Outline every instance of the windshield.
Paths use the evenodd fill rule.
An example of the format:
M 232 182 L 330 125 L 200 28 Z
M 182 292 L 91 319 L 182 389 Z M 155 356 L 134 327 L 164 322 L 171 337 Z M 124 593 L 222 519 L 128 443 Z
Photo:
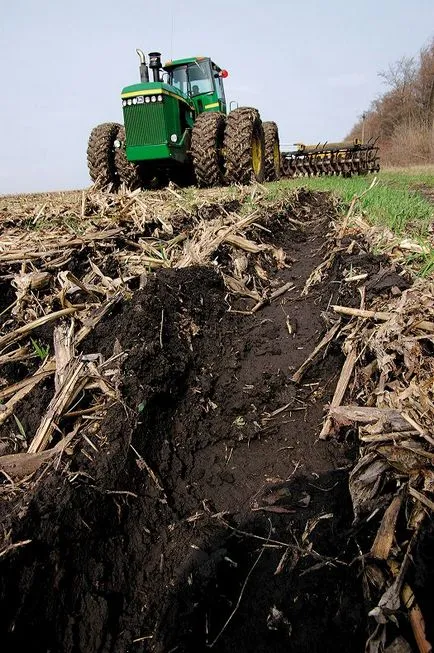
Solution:
M 171 70 L 170 82 L 175 87 L 185 94 L 192 96 L 213 92 L 213 82 L 209 60 L 196 62 L 177 67 Z

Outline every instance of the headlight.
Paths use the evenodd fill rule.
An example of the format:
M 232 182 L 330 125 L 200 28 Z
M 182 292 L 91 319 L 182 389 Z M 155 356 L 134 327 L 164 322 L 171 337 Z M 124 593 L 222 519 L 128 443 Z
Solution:
M 156 102 L 157 99 L 156 96 L 152 95 L 154 96 L 151 96 L 151 100 L 152 102 Z
M 124 108 L 127 104 L 127 101 L 125 100 L 122 101 L 122 105 Z
M 170 138 L 173 143 L 176 143 L 178 139 L 178 138 L 177 134 L 173 133 L 175 134 L 172 134 Z
M 135 106 L 137 103 L 137 97 L 134 97 L 132 101 L 132 102 Z
M 120 140 L 116 139 L 113 144 L 114 146 L 114 148 L 118 149 L 121 147 L 121 143 Z
M 132 103 L 132 101 L 133 100 L 129 99 L 128 98 L 127 103 L 130 107 Z
M 150 102 L 150 97 L 148 96 L 145 97 L 145 102 L 148 103 Z
M 163 98 L 161 94 L 157 96 L 157 100 L 160 102 L 164 101 L 163 100 Z

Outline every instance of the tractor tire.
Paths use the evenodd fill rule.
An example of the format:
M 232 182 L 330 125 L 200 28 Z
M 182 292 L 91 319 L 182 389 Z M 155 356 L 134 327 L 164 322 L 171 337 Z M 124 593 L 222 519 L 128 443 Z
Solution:
M 281 170 L 279 137 L 277 123 L 271 121 L 263 123 L 265 150 L 265 181 L 274 181 L 280 178 Z
M 143 186 L 142 178 L 140 172 L 140 168 L 138 164 L 129 161 L 126 156 L 125 147 L 125 130 L 123 126 L 120 126 L 117 136 L 117 140 L 120 141 L 120 147 L 115 148 L 115 156 L 114 154 L 116 172 L 118 176 L 119 182 L 124 184 L 130 190 L 134 190 Z
M 225 132 L 224 143 L 226 174 L 226 179 L 229 184 L 241 184 L 246 185 L 254 181 L 263 182 L 265 171 L 265 159 L 264 132 L 258 111 L 253 108 L 242 107 L 234 110 L 228 115 Z
M 197 118 L 192 129 L 191 150 L 194 172 L 198 186 L 203 187 L 210 187 L 222 185 L 224 180 L 224 162 L 222 154 L 224 139 L 226 120 L 225 115 L 219 112 L 201 113 Z
M 117 137 L 120 125 L 116 123 L 103 123 L 94 128 L 91 133 L 89 138 L 87 150 L 87 158 L 89 173 L 93 182 L 104 188 L 110 185 L 116 187 L 118 182 L 115 165 L 114 142 Z

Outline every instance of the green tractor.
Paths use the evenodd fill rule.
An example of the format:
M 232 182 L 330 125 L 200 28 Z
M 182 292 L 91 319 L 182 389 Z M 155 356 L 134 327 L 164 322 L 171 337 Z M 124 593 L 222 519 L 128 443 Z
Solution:
M 105 123 L 93 128 L 88 142 L 87 157 L 91 179 L 100 186 L 115 189 L 124 183 L 130 189 L 159 187 L 171 181 L 181 185 L 195 183 L 203 188 L 229 184 L 248 184 L 253 181 L 271 181 L 280 177 L 280 151 L 277 125 L 273 122 L 262 123 L 258 111 L 254 108 L 238 107 L 228 113 L 222 80 L 229 74 L 207 57 L 195 57 L 171 61 L 162 66 L 159 52 L 149 53 L 149 67 L 142 51 L 137 49 L 140 60 L 140 83 L 124 88 L 121 95 L 125 126 L 115 123 Z

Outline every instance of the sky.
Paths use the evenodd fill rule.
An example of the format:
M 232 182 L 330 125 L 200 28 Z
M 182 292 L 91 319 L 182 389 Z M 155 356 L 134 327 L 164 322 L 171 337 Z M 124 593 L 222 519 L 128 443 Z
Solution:
M 137 46 L 146 52 L 161 51 L 163 60 L 199 55 L 209 56 L 220 66 L 230 71 L 225 83 L 227 100 L 259 109 L 262 119 L 278 122 L 281 144 L 341 140 L 369 103 L 385 89 L 378 73 L 403 56 L 413 56 L 434 37 L 434 0 L 292 0 L 203 0 L 146 2 L 142 0 L 16 0 L 3 3 L 0 26 L 0 75 L 3 99 L 0 105 L 1 143 L 0 166 L 0 194 L 83 188 L 90 184 L 86 162 L 87 139 L 92 128 L 102 122 L 122 122 L 120 95 L 122 87 L 139 81 Z

